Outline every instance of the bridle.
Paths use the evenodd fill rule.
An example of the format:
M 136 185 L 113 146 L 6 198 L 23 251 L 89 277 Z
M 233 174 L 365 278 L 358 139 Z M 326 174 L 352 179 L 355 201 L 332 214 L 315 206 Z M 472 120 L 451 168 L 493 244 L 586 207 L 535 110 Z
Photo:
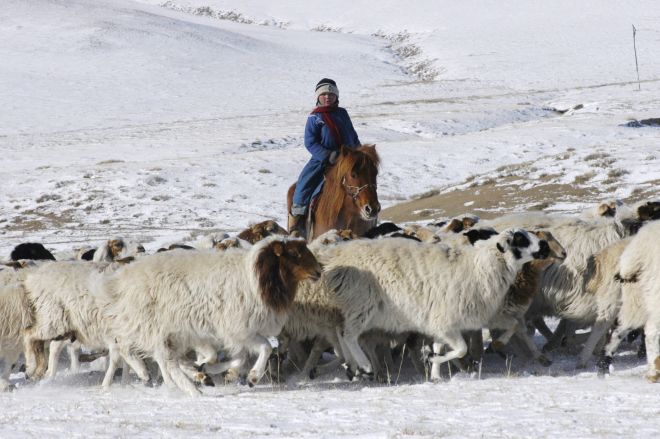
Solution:
M 362 186 L 354 186 L 346 184 L 346 177 L 344 176 L 341 183 L 345 190 L 348 195 L 351 196 L 354 201 L 356 201 L 358 196 L 359 196 L 360 192 L 367 188 L 372 187 L 376 190 L 378 186 L 374 183 L 368 183 Z

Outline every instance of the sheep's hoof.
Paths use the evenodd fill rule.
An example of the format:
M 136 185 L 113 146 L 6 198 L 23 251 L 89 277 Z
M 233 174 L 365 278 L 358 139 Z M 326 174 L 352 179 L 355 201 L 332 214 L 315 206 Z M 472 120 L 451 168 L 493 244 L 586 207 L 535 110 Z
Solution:
M 352 370 L 350 366 L 346 363 L 342 363 L 342 366 L 345 370 L 346 375 L 349 381 L 352 381 L 353 379 L 356 375 L 355 374 Z
M 0 392 L 10 392 L 15 390 L 16 389 L 15 385 L 7 383 L 0 383 Z
M 612 357 L 610 356 L 603 356 L 598 360 L 597 364 L 598 370 L 598 375 L 600 376 L 604 376 L 610 373 L 610 367 L 612 363 Z
M 205 373 L 204 372 L 200 372 L 195 375 L 195 379 L 194 380 L 196 384 L 198 384 L 210 387 L 214 387 L 215 385 L 211 377 Z
M 247 378 L 248 385 L 251 387 L 255 386 L 259 381 L 259 377 L 260 378 L 255 371 L 250 371 L 250 372 Z
M 225 383 L 231 383 L 239 381 L 239 373 L 234 369 L 228 369 L 223 375 Z
M 640 359 L 644 359 L 647 357 L 647 353 L 645 344 L 641 344 L 639 348 L 637 353 L 637 357 Z
M 375 376 L 374 373 L 375 372 L 367 372 L 362 369 L 363 368 L 358 368 L 358 371 L 357 376 L 362 379 L 365 379 L 369 381 L 374 381 Z
M 442 377 L 438 376 L 436 377 L 432 377 L 430 378 L 430 382 L 434 384 L 438 384 L 442 382 Z
M 310 370 L 308 375 L 309 379 L 313 380 L 314 379 L 318 376 L 318 372 L 316 367 L 315 367 Z
M 552 361 L 543 355 L 542 355 L 537 359 L 540 364 L 545 367 L 550 367 L 548 366 L 552 365 Z

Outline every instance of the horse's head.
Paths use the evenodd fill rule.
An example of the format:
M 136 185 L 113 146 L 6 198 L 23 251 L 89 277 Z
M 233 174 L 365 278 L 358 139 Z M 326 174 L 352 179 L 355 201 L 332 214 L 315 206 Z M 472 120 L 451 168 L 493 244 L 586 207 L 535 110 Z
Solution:
M 353 149 L 342 146 L 340 154 L 335 167 L 335 175 L 339 180 L 344 191 L 348 196 L 352 198 L 363 220 L 367 221 L 374 220 L 380 211 L 381 207 L 377 195 L 377 178 L 379 163 L 380 160 L 374 145 L 363 145 Z

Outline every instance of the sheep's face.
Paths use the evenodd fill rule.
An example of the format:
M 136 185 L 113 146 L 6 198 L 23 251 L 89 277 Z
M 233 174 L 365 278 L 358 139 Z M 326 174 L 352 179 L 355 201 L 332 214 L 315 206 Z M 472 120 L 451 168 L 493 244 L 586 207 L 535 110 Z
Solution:
M 265 228 L 266 232 L 272 235 L 274 234 L 286 236 L 289 233 L 276 222 L 272 220 L 269 220 L 265 222 Z
M 597 215 L 601 216 L 602 217 L 614 217 L 616 214 L 617 208 L 617 204 L 613 201 L 614 202 L 605 203 L 601 203 L 597 208 Z
M 523 262 L 527 262 L 533 259 L 544 259 L 548 257 L 550 251 L 548 243 L 544 240 L 539 239 L 536 235 L 530 233 L 523 229 L 514 229 L 503 232 L 496 245 L 497 249 L 502 253 L 510 252 L 516 260 Z
M 660 219 L 660 201 L 650 201 L 643 205 L 639 206 L 637 210 L 638 218 L 642 221 L 656 220 Z
M 282 242 L 274 247 L 274 252 L 280 259 L 280 267 L 284 270 L 289 270 L 295 282 L 298 282 L 309 279 L 315 281 L 319 279 L 322 272 L 322 268 L 318 261 L 302 240 L 291 240 Z
M 112 239 L 108 241 L 108 247 L 113 260 L 118 259 L 122 253 L 125 247 L 124 241 L 120 239 Z
M 293 302 L 299 282 L 309 279 L 317 280 L 321 277 L 322 268 L 303 240 L 282 240 L 274 239 L 261 247 L 256 259 L 255 270 L 258 280 L 260 294 L 265 304 L 272 309 L 278 312 L 285 312 Z
M 547 242 L 549 248 L 549 252 L 547 257 L 554 259 L 558 261 L 563 261 L 567 257 L 567 253 L 564 248 L 549 231 L 534 231 L 533 233 L 541 240 Z

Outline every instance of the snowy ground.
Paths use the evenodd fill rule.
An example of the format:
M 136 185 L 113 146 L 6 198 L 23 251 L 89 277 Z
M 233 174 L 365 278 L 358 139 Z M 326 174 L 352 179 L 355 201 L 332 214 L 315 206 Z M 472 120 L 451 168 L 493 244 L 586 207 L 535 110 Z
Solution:
M 552 181 L 598 188 L 602 196 L 626 198 L 640 192 L 660 194 L 659 127 L 630 128 L 628 121 L 660 117 L 660 12 L 654 0 L 502 1 L 496 5 L 485 0 L 447 1 L 368 1 L 284 2 L 221 0 L 142 1 L 110 0 L 5 0 L 0 11 L 0 138 L 2 193 L 0 200 L 0 257 L 5 258 L 18 242 L 40 241 L 62 258 L 75 248 L 119 235 L 142 241 L 150 252 L 163 243 L 192 240 L 211 231 L 239 231 L 250 222 L 270 218 L 285 222 L 284 194 L 309 156 L 302 145 L 302 130 L 313 101 L 313 87 L 322 76 L 338 80 L 341 104 L 348 108 L 363 143 L 376 143 L 383 160 L 378 193 L 385 208 L 431 189 L 450 190 L 473 177 L 486 178 L 522 161 L 534 163 L 521 187 L 552 177 Z M 463 437 L 467 436 L 544 437 L 653 437 L 660 431 L 657 387 L 643 381 L 643 367 L 630 351 L 624 353 L 614 377 L 599 381 L 592 370 L 575 374 L 572 354 L 559 352 L 550 370 L 519 365 L 509 378 L 497 363 L 480 379 L 461 375 L 436 386 L 407 380 L 394 387 L 348 383 L 340 377 L 318 384 L 217 388 L 195 401 L 163 389 L 119 388 L 102 395 L 96 386 L 98 375 L 79 374 L 32 386 L 15 377 L 19 391 L 0 395 L 0 437 L 42 436 L 182 436 L 192 433 L 215 437 Z M 575 211 L 593 205 L 595 200 L 550 205 L 552 210 Z M 631 25 L 636 25 L 641 88 L 638 92 Z

